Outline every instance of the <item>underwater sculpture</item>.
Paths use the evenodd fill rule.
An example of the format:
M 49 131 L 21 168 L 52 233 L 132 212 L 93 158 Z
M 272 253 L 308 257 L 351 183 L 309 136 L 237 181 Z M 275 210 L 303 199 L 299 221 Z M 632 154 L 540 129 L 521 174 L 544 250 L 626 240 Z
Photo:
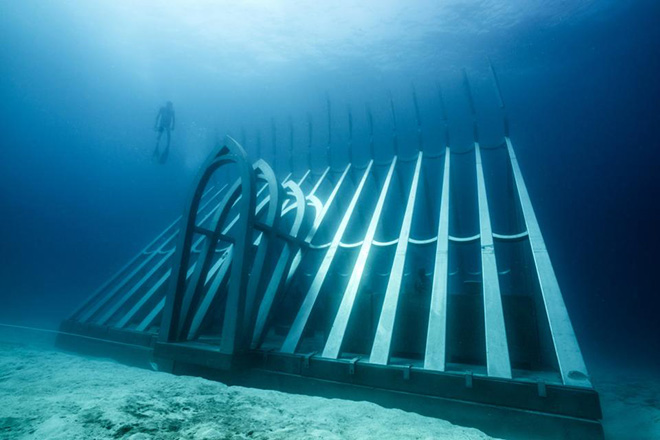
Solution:
M 156 364 L 162 370 L 219 379 L 231 384 L 279 389 L 291 392 L 366 400 L 434 416 L 510 438 L 540 438 L 562 432 L 569 438 L 602 438 L 600 403 L 588 375 L 509 136 L 506 120 L 503 143 L 490 147 L 480 145 L 475 110 L 466 76 L 467 89 L 474 126 L 474 143 L 467 149 L 450 148 L 447 134 L 443 148 L 424 148 L 416 96 L 413 92 L 419 144 L 402 155 L 394 123 L 394 157 L 379 162 L 374 158 L 373 121 L 369 112 L 370 158 L 360 165 L 352 158 L 352 117 L 349 112 L 349 161 L 336 168 L 329 165 L 315 174 L 308 154 L 306 170 L 295 177 L 290 149 L 290 172 L 280 178 L 262 158 L 252 163 L 242 145 L 230 137 L 213 151 L 201 169 L 182 218 L 172 224 L 83 304 L 62 326 L 63 331 L 84 337 L 61 335 L 59 343 L 69 348 L 113 354 L 133 363 Z M 486 155 L 499 158 L 501 178 L 489 180 L 484 169 Z M 445 110 L 442 125 L 448 134 Z M 232 179 L 222 172 L 233 168 Z

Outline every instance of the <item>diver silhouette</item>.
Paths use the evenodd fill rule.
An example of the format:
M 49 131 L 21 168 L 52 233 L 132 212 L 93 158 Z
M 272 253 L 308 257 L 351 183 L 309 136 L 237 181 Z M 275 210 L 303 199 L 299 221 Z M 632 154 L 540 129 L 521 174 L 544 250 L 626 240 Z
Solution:
M 155 121 L 154 130 L 158 132 L 156 144 L 156 147 L 153 154 L 153 159 L 160 163 L 166 163 L 169 154 L 171 133 L 175 128 L 175 114 L 172 102 L 168 100 L 164 107 L 160 108 Z M 167 138 L 166 146 L 162 154 L 160 154 L 159 147 L 160 142 L 163 132 L 166 132 Z

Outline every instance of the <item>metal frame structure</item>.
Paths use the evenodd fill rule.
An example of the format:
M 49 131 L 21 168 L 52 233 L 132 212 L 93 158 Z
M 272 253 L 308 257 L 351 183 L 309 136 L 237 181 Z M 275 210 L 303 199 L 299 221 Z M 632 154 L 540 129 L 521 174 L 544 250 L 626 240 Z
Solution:
M 297 181 L 293 181 L 293 124 L 289 122 L 289 174 L 280 181 L 264 159 L 251 163 L 243 147 L 230 137 L 212 153 L 200 172 L 183 216 L 171 225 L 84 303 L 62 326 L 61 344 L 69 347 L 128 353 L 128 358 L 181 374 L 195 374 L 235 383 L 302 393 L 370 400 L 439 417 L 511 438 L 538 438 L 558 432 L 568 433 L 565 438 L 602 438 L 600 404 L 586 370 L 511 141 L 506 120 L 504 142 L 491 148 L 479 144 L 474 102 L 465 77 L 474 125 L 473 148 L 463 151 L 450 149 L 446 113 L 442 103 L 446 144 L 437 152 L 425 151 L 415 90 L 413 94 L 418 142 L 415 153 L 407 157 L 401 154 L 392 99 L 394 157 L 382 163 L 374 159 L 373 117 L 368 109 L 370 160 L 360 166 L 353 157 L 338 170 L 328 165 L 319 175 L 312 172 L 309 152 L 307 169 Z M 496 232 L 492 216 L 500 208 L 490 193 L 486 154 L 505 154 L 506 178 L 511 180 L 508 202 L 524 230 Z M 455 236 L 462 220 L 455 207 L 471 197 L 479 232 L 471 236 Z M 470 161 L 475 181 L 458 189 L 454 158 Z M 419 218 L 431 218 L 437 234 L 430 237 L 417 237 Z M 234 168 L 235 181 L 218 179 L 220 168 Z M 349 109 L 349 148 L 353 148 L 353 116 Z M 308 116 L 309 149 L 312 144 L 312 119 Z M 504 107 L 496 80 L 500 109 Z M 332 130 L 328 113 L 329 144 Z M 273 148 L 277 139 L 273 122 Z M 70 334 L 84 336 L 82 343 Z M 434 175 L 439 185 L 429 185 Z

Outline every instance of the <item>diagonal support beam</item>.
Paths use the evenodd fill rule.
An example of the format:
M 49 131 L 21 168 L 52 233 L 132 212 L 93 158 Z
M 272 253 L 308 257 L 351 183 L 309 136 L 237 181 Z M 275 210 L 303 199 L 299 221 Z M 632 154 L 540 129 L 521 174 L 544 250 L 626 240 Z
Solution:
M 288 241 L 285 241 L 276 265 L 272 273 L 259 306 L 251 342 L 251 347 L 256 348 L 260 343 L 274 302 L 276 298 L 280 293 L 286 279 L 285 275 L 290 267 L 292 260 L 292 255 L 297 246 Z M 281 215 L 284 216 L 288 212 L 295 209 L 295 217 L 288 234 L 289 236 L 297 238 L 304 219 L 306 208 L 307 208 L 305 196 L 298 185 L 289 184 L 285 186 L 289 191 L 289 195 L 293 197 L 288 200 L 294 200 L 288 209 L 283 209 Z
M 76 320 L 83 321 L 89 318 L 91 315 L 86 318 L 79 318 L 79 315 L 91 305 L 98 302 L 102 295 L 106 290 L 120 279 L 121 275 L 128 271 L 133 265 L 143 257 L 158 253 L 158 249 L 152 251 L 148 251 L 154 246 L 164 237 L 172 232 L 175 236 L 179 232 L 177 228 L 182 217 L 181 215 L 173 222 L 154 239 L 139 253 L 135 256 L 101 286 L 69 316 L 69 320 Z M 200 209 L 200 212 L 213 201 L 228 185 L 224 185 L 220 190 L 210 197 Z M 206 191 L 202 196 L 204 198 L 216 189 L 214 185 Z
M 376 231 L 382 215 L 383 208 L 388 192 L 397 161 L 395 156 L 391 163 L 374 210 L 365 236 L 357 258 L 350 278 L 346 288 L 322 355 L 324 357 L 336 359 L 339 355 L 347 327 L 362 278 L 367 260 L 372 246 Z
M 124 328 L 131 320 L 154 295 L 154 294 L 164 286 L 169 277 L 171 273 L 171 268 L 166 273 L 162 275 L 140 299 L 122 318 L 115 326 L 117 328 Z
M 314 237 L 330 208 L 335 200 L 339 190 L 345 180 L 351 166 L 349 163 L 345 168 L 339 179 L 335 185 L 331 193 L 320 211 L 314 220 L 313 224 L 305 238 L 305 243 L 311 243 Z M 299 266 L 302 260 L 303 253 L 302 249 L 298 249 L 295 255 L 287 276 L 285 287 L 288 287 L 293 280 Z M 327 167 L 310 193 L 307 197 L 308 200 L 314 196 L 320 185 L 326 177 L 331 167 Z
M 369 362 L 377 364 L 386 365 L 389 361 L 395 321 L 403 278 L 407 251 L 420 175 L 423 154 L 420 150 L 418 154 L 407 203 L 404 215 L 390 275 L 371 353 Z
M 174 251 L 169 251 L 141 278 L 118 300 L 114 302 L 112 306 L 99 318 L 94 322 L 99 325 L 107 325 L 111 318 L 135 296 L 137 292 L 141 290 L 143 287 L 148 286 L 148 282 L 157 274 L 160 269 L 166 267 L 164 263 L 169 263 L 170 258 L 174 253 Z
M 281 351 L 287 353 L 294 353 L 299 343 L 308 320 L 339 247 L 340 242 L 349 223 L 373 165 L 373 160 L 370 160 L 336 231 L 331 245 L 326 253 L 298 312 L 290 330 L 282 346 Z
M 173 223 L 128 264 L 117 274 L 121 274 L 142 256 L 146 256 L 129 274 L 125 276 L 115 284 L 113 284 L 118 277 L 116 276 L 110 279 L 99 292 L 104 291 L 106 287 L 112 286 L 111 290 L 104 295 L 101 299 L 89 304 L 93 305 L 88 309 L 77 320 L 84 322 L 89 321 L 102 307 L 111 302 L 125 286 L 129 285 L 129 282 L 148 268 L 150 263 L 173 241 L 175 240 L 180 232 L 180 229 L 172 230 L 180 221 L 182 217 L 181 216 Z M 199 208 L 198 214 L 205 210 L 213 201 L 218 196 L 229 186 L 225 185 Z M 166 239 L 153 251 L 147 254 L 147 250 L 158 241 L 165 236 L 168 231 L 172 231 Z M 169 255 L 161 259 L 161 261 L 169 258 Z M 208 194 L 211 190 L 204 192 L 204 195 Z M 157 260 L 155 264 L 160 264 Z M 208 212 L 207 216 L 212 214 Z
M 449 209 L 450 164 L 451 150 L 447 146 L 445 153 L 443 180 L 441 194 L 441 202 L 439 214 L 437 242 L 436 246 L 434 270 L 429 316 L 424 364 L 425 369 L 444 371 L 446 366 L 447 317 L 448 289 Z
M 207 292 L 202 299 L 194 315 L 187 333 L 186 339 L 191 340 L 197 338 L 201 325 L 218 293 L 220 293 L 220 286 L 225 282 L 230 269 L 233 252 L 233 245 L 230 245 L 227 250 L 216 263 L 214 268 L 218 269 L 209 271 L 214 273 L 206 280 L 207 284 L 212 277 L 213 281 L 207 289 Z
M 138 331 L 145 331 L 154 324 L 156 320 L 160 315 L 165 305 L 166 301 L 166 297 L 164 295 L 161 299 L 152 309 L 138 325 L 135 330 Z M 195 268 L 195 263 L 188 269 L 186 275 L 186 279 L 190 278 Z M 171 270 L 165 275 L 171 275 Z
M 490 217 L 481 155 L 479 143 L 475 141 L 475 151 L 477 179 L 478 202 L 480 227 L 482 277 L 482 286 L 484 310 L 487 369 L 488 375 L 494 377 L 508 378 L 512 377 L 502 303 Z
M 585 387 L 591 387 L 586 367 L 556 278 L 544 240 L 542 236 L 518 162 L 510 140 L 507 136 L 506 142 L 512 170 L 526 226 L 542 297 L 553 341 L 554 348 L 563 382 L 565 385 Z
M 322 174 L 314 185 L 308 196 L 314 196 L 320 186 L 325 180 L 330 170 L 330 166 L 327 166 Z M 344 174 L 346 173 L 349 165 L 345 168 Z

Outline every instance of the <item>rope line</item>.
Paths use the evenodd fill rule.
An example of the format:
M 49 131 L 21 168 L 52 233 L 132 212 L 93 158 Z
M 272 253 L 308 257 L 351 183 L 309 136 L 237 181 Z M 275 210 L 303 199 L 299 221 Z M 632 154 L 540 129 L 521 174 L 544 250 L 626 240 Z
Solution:
M 0 327 L 10 328 L 33 331 L 47 333 L 69 336 L 90 340 L 101 342 L 114 344 L 134 348 L 138 348 L 148 350 L 150 349 L 147 347 L 115 341 L 104 339 L 88 336 L 57 330 L 46 329 L 35 327 L 16 325 L 0 323 Z

